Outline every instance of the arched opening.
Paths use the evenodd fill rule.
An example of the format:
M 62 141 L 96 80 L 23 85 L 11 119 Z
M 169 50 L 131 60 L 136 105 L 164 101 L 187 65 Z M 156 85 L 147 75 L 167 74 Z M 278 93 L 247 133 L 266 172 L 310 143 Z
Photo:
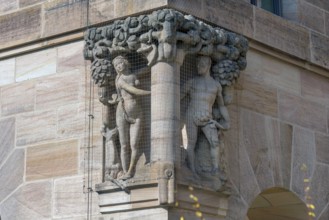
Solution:
M 263 219 L 270 220 L 308 220 L 307 207 L 303 201 L 299 199 L 296 195 L 288 190 L 281 188 L 272 188 L 264 191 L 256 197 L 248 211 L 246 219 L 253 220 L 265 220 Z

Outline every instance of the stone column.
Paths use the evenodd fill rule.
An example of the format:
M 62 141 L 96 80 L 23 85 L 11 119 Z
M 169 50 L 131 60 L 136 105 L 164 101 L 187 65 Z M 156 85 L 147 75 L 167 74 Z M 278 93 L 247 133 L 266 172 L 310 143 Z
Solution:
M 157 62 L 151 69 L 151 130 L 151 159 L 157 170 L 157 176 L 159 184 L 159 204 L 174 203 L 174 172 L 175 150 L 178 146 L 180 133 L 179 131 L 180 117 L 180 63 L 176 62 Z
M 174 149 L 179 143 L 179 134 L 180 112 L 180 85 L 179 87 L 180 79 L 180 64 L 176 62 L 157 62 L 151 69 L 151 121 L 151 158 L 152 162 L 162 161 L 163 162 L 174 163 Z

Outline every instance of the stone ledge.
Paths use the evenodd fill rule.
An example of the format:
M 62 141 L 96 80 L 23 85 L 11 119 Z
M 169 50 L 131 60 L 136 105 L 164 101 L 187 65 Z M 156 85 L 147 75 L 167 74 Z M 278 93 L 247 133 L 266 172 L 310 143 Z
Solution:
M 104 214 L 107 213 L 111 213 L 125 211 L 147 208 L 155 207 L 160 205 L 158 197 L 158 185 L 157 181 L 147 180 L 143 183 L 135 182 L 132 180 L 125 182 L 117 180 L 118 185 L 111 182 L 107 182 L 101 183 L 96 185 L 96 191 L 99 195 L 99 202 L 100 212 Z

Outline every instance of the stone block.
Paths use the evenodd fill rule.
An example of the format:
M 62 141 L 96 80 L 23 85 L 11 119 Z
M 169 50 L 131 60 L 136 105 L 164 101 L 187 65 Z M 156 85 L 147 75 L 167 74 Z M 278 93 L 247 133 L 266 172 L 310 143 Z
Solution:
M 37 4 L 45 1 L 47 0 L 19 0 L 19 7 L 21 8 L 33 5 L 33 4 Z
M 238 91 L 236 92 L 238 93 L 236 101 L 241 107 L 244 107 L 257 112 L 275 117 L 277 116 L 277 89 L 273 88 L 274 87 L 267 86 L 254 80 L 248 75 L 242 75 L 238 82 L 239 84 L 237 87 Z
M 327 77 L 322 76 L 306 70 L 305 70 L 301 72 L 301 95 L 306 98 L 313 101 L 329 106 L 329 95 L 328 97 L 329 91 L 329 78 Z
M 202 0 L 183 0 L 179 1 L 173 0 L 168 0 L 168 3 L 169 7 L 179 11 L 183 12 L 187 14 L 190 14 L 196 17 L 203 18 L 204 18 L 205 14 L 205 12 Z
M 90 15 L 90 24 L 94 24 L 111 20 L 118 17 L 124 17 L 136 14 L 147 11 L 154 10 L 158 9 L 167 5 L 167 0 L 127 0 L 123 1 L 119 0 L 108 0 L 110 1 L 102 0 L 92 0 L 89 5 Z
M 329 47 L 326 45 L 329 45 L 329 37 L 322 35 L 312 31 L 311 34 L 311 61 L 319 65 L 328 69 L 329 67 Z
M 251 78 L 259 82 L 268 86 L 279 88 L 281 90 L 287 91 L 295 94 L 300 95 L 301 86 L 300 83 L 300 75 L 301 69 L 297 67 L 270 56 L 254 50 L 250 49 L 247 55 L 247 62 L 248 64 L 246 69 L 243 74 L 247 74 Z
M 325 15 L 324 20 L 326 32 L 326 34 L 329 38 L 329 12 L 327 13 L 326 11 Z
M 249 207 L 248 206 L 239 195 L 235 192 L 233 192 L 233 194 L 229 197 L 228 201 L 229 207 L 227 214 L 227 219 L 244 219 L 247 213 Z
M 36 112 L 22 114 L 17 117 L 16 130 L 17 134 L 16 135 L 16 146 L 20 146 L 37 143 L 43 141 L 51 140 L 56 138 L 57 124 L 57 116 L 56 111 L 38 111 Z
M 282 157 L 281 158 L 281 167 L 282 183 L 285 188 L 288 189 L 290 188 L 291 176 L 292 157 L 292 153 L 293 133 L 293 129 L 292 125 L 287 124 L 281 121 L 280 126 L 280 139 L 281 153 Z
M 309 194 L 311 198 L 310 203 L 314 205 L 315 207 L 315 216 L 319 216 L 321 212 L 325 209 L 329 201 L 329 183 L 328 179 L 329 175 L 329 166 L 328 166 L 321 164 L 317 164 L 312 178 L 311 181 L 310 188 L 310 192 Z
M 0 170 L 0 180 L 1 184 L 0 191 L 0 202 L 2 201 L 10 194 L 19 186 L 23 183 L 24 170 L 25 158 L 25 150 L 23 149 L 16 149 L 1 167 Z
M 69 0 L 55 0 L 53 1 L 47 1 L 44 5 L 44 14 L 45 18 L 44 23 L 43 37 L 45 37 L 63 33 L 69 31 L 75 30 L 83 27 L 86 23 L 86 11 L 87 1 L 81 0 L 77 0 L 73 1 Z
M 0 120 L 0 166 L 5 160 L 10 153 L 11 153 L 15 146 L 15 118 L 7 118 Z
M 10 84 L 15 82 L 15 58 L 10 59 L 1 61 L 0 62 L 0 86 L 7 85 L 5 84 Z
M 325 23 L 324 18 L 324 11 L 318 7 L 316 7 L 304 1 L 299 1 L 298 14 L 298 21 L 303 25 L 309 28 L 319 32 L 324 33 L 324 27 Z
M 79 102 L 80 86 L 80 79 L 83 77 L 78 70 L 73 70 L 75 71 L 67 72 L 64 74 L 60 74 L 40 80 L 36 86 L 36 110 L 47 109 L 55 109 L 61 106 L 66 105 L 77 103 Z
M 4 219 L 14 219 L 12 220 L 26 219 L 51 220 L 51 215 L 52 183 L 47 181 L 48 182 L 39 182 L 26 184 L 21 187 L 12 195 L 5 201 L 4 201 L 0 207 L 1 217 Z
M 323 211 L 319 217 L 318 219 L 321 220 L 325 220 L 329 219 L 329 205 L 327 205 L 327 206 Z
M 316 155 L 315 142 L 314 133 L 309 131 L 310 130 L 303 129 L 299 127 L 294 127 L 293 138 L 293 153 L 292 176 L 292 184 L 291 182 L 292 187 L 292 191 L 296 193 L 300 198 L 305 198 L 305 189 L 304 179 L 309 179 L 312 175 L 314 171 L 315 167 L 316 159 Z
M 255 7 L 255 33 L 254 38 L 259 41 L 265 44 L 283 51 L 287 53 L 298 57 L 304 59 L 309 59 L 310 55 L 308 46 L 310 41 L 309 36 L 309 32 L 306 28 L 299 26 L 271 13 L 264 10 Z
M 279 116 L 282 120 L 305 127 L 326 133 L 327 131 L 327 123 L 326 108 L 318 103 L 310 101 L 304 98 L 280 91 L 279 94 L 279 101 L 278 99 L 279 107 Z
M 249 157 L 246 148 L 242 145 L 240 145 L 236 160 L 231 162 L 231 166 L 238 166 L 239 174 L 239 179 L 237 180 L 232 179 L 236 186 L 237 190 L 243 199 L 249 205 L 251 205 L 253 201 L 260 192 L 260 188 L 251 164 L 250 163 Z
M 69 105 L 61 107 L 58 110 L 58 117 L 57 134 L 59 138 L 81 137 L 85 136 L 85 130 L 87 126 L 87 124 L 86 117 L 87 113 L 85 110 L 85 106 L 82 104 L 72 104 L 74 105 Z
M 53 212 L 54 218 L 61 219 L 68 217 L 72 218 L 80 215 L 79 219 L 83 219 L 87 210 L 87 192 L 83 182 L 83 176 L 77 176 L 68 178 L 58 179 L 54 181 L 54 208 Z M 92 204 L 93 212 L 90 214 L 94 215 L 99 213 L 98 208 L 98 203 L 97 205 L 98 200 L 97 193 L 93 192 L 91 194 L 93 203 Z
M 204 17 L 200 17 L 210 22 L 237 33 L 242 34 L 249 37 L 253 36 L 254 27 L 253 22 L 254 18 L 253 17 L 253 6 L 249 3 L 237 0 L 220 0 L 222 1 L 204 0 L 203 3 Z M 185 1 L 188 6 L 189 1 Z
M 75 140 L 66 141 L 46 144 L 30 147 L 27 149 L 26 164 L 26 181 L 51 178 L 60 176 L 71 175 L 77 174 L 78 168 L 78 142 Z
M 8 11 L 14 10 L 18 8 L 18 1 L 14 1 L 0 0 L 0 14 L 10 12 Z
M 274 153 L 274 149 L 279 149 L 279 136 L 278 123 L 268 118 L 266 118 L 262 115 L 247 111 L 241 111 L 241 117 L 242 135 L 243 139 L 241 140 L 247 151 L 252 168 L 258 182 L 259 187 L 261 191 L 262 191 L 271 187 L 274 186 L 273 168 L 275 168 L 271 166 L 278 163 L 276 161 L 272 161 L 273 157 L 275 157 Z M 279 169 L 276 170 L 279 172 Z M 275 158 L 276 160 L 279 158 Z
M 91 0 L 89 4 L 89 8 L 90 14 L 89 20 L 91 24 L 94 24 L 110 20 L 113 20 L 115 17 L 115 11 L 116 13 L 115 6 L 115 0 Z
M 43 50 L 39 52 L 32 53 L 30 54 L 17 57 L 16 62 L 16 81 L 20 82 L 21 81 L 27 80 L 43 76 L 54 74 L 56 73 L 57 57 L 57 50 L 54 48 L 51 49 Z
M 40 37 L 41 29 L 41 6 L 37 4 L 37 6 L 24 9 L 13 13 L 7 14 L 0 16 L 0 49 L 27 42 L 28 41 L 37 39 Z M 6 5 L 8 1 L 5 1 Z
M 323 163 L 328 164 L 329 166 L 329 153 L 328 149 L 329 145 L 329 136 L 324 135 L 319 133 L 316 133 L 315 137 L 316 145 L 316 153 L 317 161 Z
M 58 56 L 57 58 L 58 62 L 57 73 L 61 73 L 78 69 L 82 71 L 85 71 L 85 61 L 82 53 L 84 45 L 84 41 L 81 41 L 73 43 L 58 47 Z
M 308 2 L 309 2 L 309 3 L 314 5 L 327 11 L 329 11 L 329 5 L 327 0 L 304 0 Z
M 34 82 L 28 81 L 30 82 L 18 83 L 6 86 L 1 89 L 1 112 L 2 116 L 6 116 L 20 113 L 32 111 L 34 110 L 35 94 L 35 86 Z

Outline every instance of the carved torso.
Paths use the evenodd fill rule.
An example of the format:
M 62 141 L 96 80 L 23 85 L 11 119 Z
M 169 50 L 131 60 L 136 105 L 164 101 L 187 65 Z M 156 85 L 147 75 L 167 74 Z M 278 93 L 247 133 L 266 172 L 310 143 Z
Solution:
M 191 100 L 189 103 L 188 112 L 187 112 L 189 116 L 193 116 L 194 120 L 197 124 L 201 122 L 206 122 L 213 118 L 212 113 L 212 109 L 215 102 L 218 94 L 220 93 L 222 89 L 220 84 L 211 77 L 199 77 L 192 79 L 188 82 L 190 87 L 188 92 Z

